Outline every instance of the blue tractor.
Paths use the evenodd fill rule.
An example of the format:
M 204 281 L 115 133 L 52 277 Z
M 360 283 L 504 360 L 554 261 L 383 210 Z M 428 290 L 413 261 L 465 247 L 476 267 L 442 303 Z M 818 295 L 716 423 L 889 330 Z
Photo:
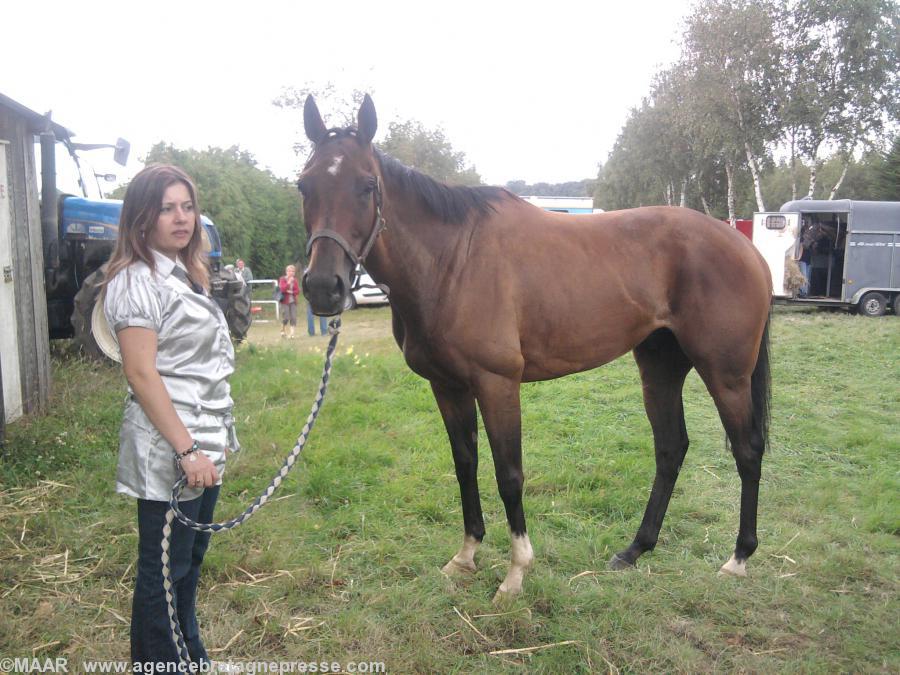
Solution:
M 78 152 L 113 147 L 115 161 L 124 167 L 130 149 L 127 141 L 120 139 L 115 145 L 73 143 L 70 132 L 59 138 L 51 131 L 40 134 L 42 191 L 41 211 L 49 335 L 51 339 L 74 338 L 76 344 L 88 357 L 105 358 L 94 337 L 92 327 L 102 309 L 97 301 L 107 262 L 114 248 L 122 205 L 122 201 L 103 198 L 98 179 L 115 180 L 115 176 L 96 174 L 84 166 Z M 208 248 L 212 295 L 223 309 L 233 338 L 243 340 L 250 326 L 250 288 L 231 270 L 226 270 L 222 263 L 221 239 L 214 223 L 205 216 L 201 217 Z M 58 189 L 57 168 L 69 170 L 68 192 Z

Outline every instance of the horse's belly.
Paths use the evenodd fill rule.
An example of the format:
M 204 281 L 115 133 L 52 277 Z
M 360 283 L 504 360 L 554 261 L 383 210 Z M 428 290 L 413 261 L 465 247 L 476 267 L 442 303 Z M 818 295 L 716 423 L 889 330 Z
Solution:
M 528 330 L 523 330 L 520 336 L 521 351 L 525 364 L 522 381 L 531 381 L 551 379 L 595 368 L 610 362 L 629 352 L 661 324 L 650 311 L 640 311 L 629 317 L 612 312 L 593 312 L 587 311 L 575 316 L 557 317 L 549 310 L 541 317 L 529 317 Z
M 522 377 L 522 381 L 527 382 L 553 379 L 595 368 L 610 362 L 631 350 L 632 346 L 616 345 L 614 349 L 607 345 L 595 345 L 595 349 L 589 350 L 580 350 L 569 352 L 563 350 L 525 354 L 525 366 Z

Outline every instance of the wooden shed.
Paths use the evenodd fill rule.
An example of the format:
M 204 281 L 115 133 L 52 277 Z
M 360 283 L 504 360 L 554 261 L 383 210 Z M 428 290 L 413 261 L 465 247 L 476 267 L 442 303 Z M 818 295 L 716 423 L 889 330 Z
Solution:
M 51 130 L 61 136 L 66 129 L 0 93 L 0 275 L 0 382 L 2 386 L 2 404 L 0 408 L 0 444 L 5 438 L 5 425 L 23 415 L 45 410 L 49 398 L 50 382 L 50 366 L 41 221 L 35 158 L 35 135 Z

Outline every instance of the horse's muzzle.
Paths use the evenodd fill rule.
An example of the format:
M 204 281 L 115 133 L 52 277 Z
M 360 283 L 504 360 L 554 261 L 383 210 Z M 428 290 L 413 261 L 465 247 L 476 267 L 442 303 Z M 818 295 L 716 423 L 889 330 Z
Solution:
M 308 272 L 303 275 L 302 282 L 303 293 L 309 303 L 313 313 L 322 316 L 335 316 L 342 312 L 348 289 L 348 284 L 337 274 L 318 274 L 314 272 Z

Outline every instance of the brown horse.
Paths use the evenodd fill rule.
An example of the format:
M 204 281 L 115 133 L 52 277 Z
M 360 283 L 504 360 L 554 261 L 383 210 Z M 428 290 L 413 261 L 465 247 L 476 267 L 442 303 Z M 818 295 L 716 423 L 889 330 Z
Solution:
M 769 394 L 768 331 L 771 291 L 768 267 L 745 236 L 716 220 L 685 208 L 651 207 L 593 215 L 550 214 L 497 187 L 449 187 L 397 162 L 371 146 L 377 124 L 374 105 L 367 95 L 358 113 L 358 128 L 327 129 L 312 96 L 305 101 L 304 124 L 314 149 L 298 181 L 309 238 L 309 266 L 301 285 L 316 314 L 340 314 L 356 263 L 363 259 L 374 280 L 389 286 L 394 335 L 410 368 L 429 381 L 448 432 L 461 494 L 465 535 L 461 548 L 443 569 L 449 574 L 475 571 L 474 554 L 485 533 L 477 481 L 477 402 L 492 450 L 496 478 L 512 535 L 511 564 L 497 598 L 516 594 L 533 559 L 522 502 L 520 383 L 550 379 L 594 368 L 633 350 L 641 374 L 646 411 L 653 430 L 657 469 L 645 516 L 631 545 L 610 560 L 615 569 L 631 567 L 642 553 L 654 548 L 688 443 L 682 404 L 683 382 L 694 367 L 712 395 L 725 428 L 742 483 L 739 530 L 733 555 L 721 571 L 744 576 L 746 561 L 757 547 L 756 524 L 761 461 L 766 443 Z

